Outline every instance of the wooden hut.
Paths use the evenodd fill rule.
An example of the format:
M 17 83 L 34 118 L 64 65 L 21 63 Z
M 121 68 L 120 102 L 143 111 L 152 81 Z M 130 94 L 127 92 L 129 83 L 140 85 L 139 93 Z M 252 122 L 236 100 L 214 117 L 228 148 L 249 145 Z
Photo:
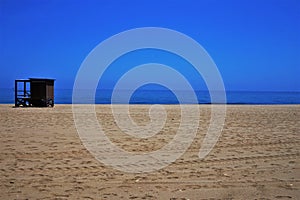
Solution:
M 23 106 L 30 106 L 43 107 L 54 106 L 54 83 L 55 79 L 37 78 L 31 78 L 27 79 L 19 79 L 15 80 L 15 105 L 16 107 Z

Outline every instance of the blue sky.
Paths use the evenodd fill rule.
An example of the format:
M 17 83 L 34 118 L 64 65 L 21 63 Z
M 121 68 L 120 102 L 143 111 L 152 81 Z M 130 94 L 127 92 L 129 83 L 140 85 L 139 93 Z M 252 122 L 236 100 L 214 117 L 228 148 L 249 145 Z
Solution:
M 133 0 L 104 0 L 100 1 L 58 0 L 0 0 L 0 88 L 12 88 L 14 79 L 33 77 L 51 77 L 56 78 L 56 88 L 72 88 L 77 71 L 84 59 L 92 49 L 102 41 L 117 33 L 130 29 L 141 27 L 163 27 L 179 31 L 191 37 L 201 44 L 211 56 L 218 67 L 227 90 L 262 91 L 300 91 L 300 1 L 294 0 L 266 0 L 262 1 L 254 0 L 231 1 L 207 0 L 202 1 L 180 0 L 148 0 L 143 1 Z M 103 80 L 104 87 L 109 87 L 112 81 L 119 77 L 120 71 L 116 68 L 110 71 L 109 78 Z M 205 88 L 200 80 L 199 89 Z M 182 72 L 188 74 L 193 71 Z M 166 59 L 163 55 L 160 59 Z M 145 58 L 144 62 L 150 61 Z M 157 54 L 153 50 L 152 54 Z M 123 65 L 127 63 L 119 63 Z

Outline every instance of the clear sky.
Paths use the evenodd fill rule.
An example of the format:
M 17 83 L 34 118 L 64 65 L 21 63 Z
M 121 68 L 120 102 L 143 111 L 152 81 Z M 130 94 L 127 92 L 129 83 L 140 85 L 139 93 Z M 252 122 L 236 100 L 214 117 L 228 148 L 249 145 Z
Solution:
M 76 74 L 83 60 L 94 47 L 102 41 L 113 35 L 126 30 L 139 27 L 164 27 L 179 31 L 193 38 L 203 46 L 214 60 L 222 76 L 227 90 L 265 91 L 300 91 L 300 0 L 229 0 L 202 0 L 103 0 L 97 1 L 83 0 L 0 0 L 0 88 L 12 88 L 14 79 L 33 77 L 51 77 L 56 78 L 56 88 L 72 88 Z M 115 80 L 120 72 L 112 69 L 110 77 Z M 109 77 L 104 84 L 109 87 Z M 158 53 L 153 50 L 152 55 Z

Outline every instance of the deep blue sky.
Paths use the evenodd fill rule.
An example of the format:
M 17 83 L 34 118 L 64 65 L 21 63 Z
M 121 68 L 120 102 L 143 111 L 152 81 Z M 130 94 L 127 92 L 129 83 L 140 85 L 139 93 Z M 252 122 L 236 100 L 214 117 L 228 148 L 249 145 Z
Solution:
M 94 47 L 102 41 L 115 34 L 132 28 L 152 26 L 170 28 L 181 32 L 191 37 L 197 41 L 206 49 L 217 65 L 222 76 L 227 90 L 276 91 L 300 91 L 300 0 L 245 0 L 227 1 L 209 0 L 199 1 L 184 0 L 180 1 L 170 0 L 122 0 L 104 0 L 100 1 L 80 0 L 0 0 L 0 88 L 12 88 L 14 79 L 33 77 L 56 77 L 56 88 L 72 88 L 75 76 L 83 60 Z M 110 84 L 108 80 L 105 84 Z

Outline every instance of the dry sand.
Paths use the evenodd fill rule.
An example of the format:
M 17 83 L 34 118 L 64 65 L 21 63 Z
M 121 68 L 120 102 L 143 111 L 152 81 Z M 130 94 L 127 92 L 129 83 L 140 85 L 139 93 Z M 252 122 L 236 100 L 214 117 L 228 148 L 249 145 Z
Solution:
M 300 105 L 269 106 L 231 105 L 227 107 L 227 114 L 224 129 L 218 142 L 208 156 L 203 160 L 198 159 L 199 149 L 209 123 L 210 115 L 210 105 L 201 105 L 201 116 L 200 125 L 196 138 L 185 154 L 172 164 L 156 172 L 135 174 L 121 172 L 98 161 L 85 149 L 80 140 L 74 125 L 71 105 L 57 105 L 53 108 L 14 108 L 10 105 L 0 105 L 0 168 L 1 180 L 0 189 L 0 199 L 300 199 L 300 172 L 299 168 L 300 148 Z M 111 141 L 128 151 L 149 152 L 161 148 L 174 136 L 180 120 L 180 106 L 166 106 L 168 117 L 165 126 L 162 131 L 152 138 L 146 139 L 136 139 L 124 134 L 116 125 L 111 114 L 109 105 L 97 105 L 97 115 Z M 131 115 L 138 124 L 145 124 L 149 119 L 147 105 L 133 105 L 131 109 Z

